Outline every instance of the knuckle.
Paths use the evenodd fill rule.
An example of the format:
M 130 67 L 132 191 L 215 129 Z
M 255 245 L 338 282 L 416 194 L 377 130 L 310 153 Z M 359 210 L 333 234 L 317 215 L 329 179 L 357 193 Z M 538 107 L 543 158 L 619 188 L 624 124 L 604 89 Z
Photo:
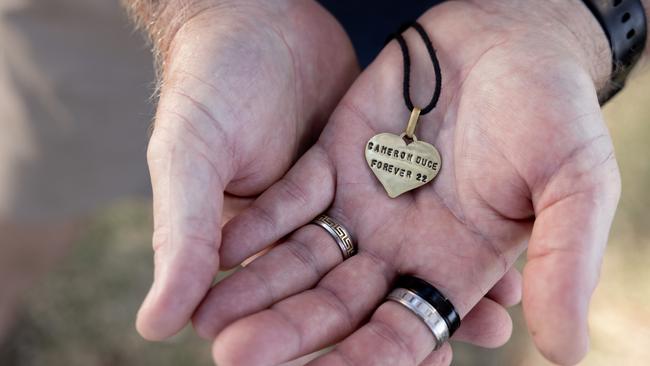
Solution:
M 392 349 L 392 352 L 397 355 L 397 359 L 401 360 L 399 364 L 408 365 L 417 365 L 417 363 L 412 352 L 403 337 L 389 325 L 380 321 L 374 320 L 368 323 L 369 330 L 378 337 L 385 347 L 379 347 L 386 350 L 385 352 Z
M 268 303 L 272 304 L 276 303 L 279 299 L 278 295 L 276 295 L 276 291 L 274 287 L 265 274 L 261 272 L 255 264 L 255 261 L 250 265 L 244 267 L 242 271 L 247 272 L 257 281 L 266 294 L 268 299 Z
M 150 165 L 161 159 L 163 157 L 168 155 L 173 148 L 167 139 L 162 136 L 166 135 L 162 129 L 157 129 L 149 141 L 147 148 L 146 155 L 147 161 Z
M 604 176 L 602 180 L 605 185 L 605 190 L 612 200 L 617 203 L 620 199 L 622 188 L 622 180 L 620 170 L 617 161 L 612 153 L 606 164 L 604 166 Z
M 607 204 L 616 204 L 619 200 L 622 187 L 620 171 L 612 150 L 606 157 L 593 165 L 589 173 L 582 176 L 577 177 L 575 186 L 576 191 L 589 194 L 595 201 L 600 201 Z M 582 188 L 579 184 L 584 182 Z
M 164 248 L 168 247 L 169 239 L 168 231 L 163 228 L 156 228 L 152 236 L 152 244 L 154 252 L 161 252 Z
M 334 310 L 334 313 L 339 315 L 342 319 L 342 324 L 345 324 L 347 328 L 347 331 L 352 331 L 354 328 L 357 322 L 356 318 L 352 315 L 354 314 L 347 304 L 347 302 L 343 300 L 341 296 L 337 291 L 332 288 L 325 286 L 321 285 L 316 289 L 317 293 L 323 302 L 329 306 Z
M 282 196 L 287 198 L 287 199 L 300 205 L 306 205 L 309 201 L 307 197 L 307 194 L 300 184 L 297 184 L 292 177 L 286 177 L 278 182 L 277 188 Z
M 553 187 L 556 194 L 549 202 L 556 202 L 571 196 L 581 195 L 595 203 L 604 203 L 608 204 L 618 202 L 621 190 L 621 177 L 611 140 L 607 134 L 602 134 L 592 138 L 574 149 L 566 156 L 559 161 L 544 181 L 543 187 Z
M 292 256 L 295 258 L 306 268 L 314 275 L 316 279 L 321 278 L 324 273 L 321 269 L 317 257 L 313 251 L 311 246 L 305 243 L 304 241 L 293 238 L 284 244 L 285 246 Z
M 264 205 L 258 203 L 258 201 L 254 201 L 254 203 L 250 207 L 248 213 L 250 216 L 255 218 L 260 221 L 264 225 L 270 228 L 277 228 L 277 219 L 275 214 L 271 211 Z

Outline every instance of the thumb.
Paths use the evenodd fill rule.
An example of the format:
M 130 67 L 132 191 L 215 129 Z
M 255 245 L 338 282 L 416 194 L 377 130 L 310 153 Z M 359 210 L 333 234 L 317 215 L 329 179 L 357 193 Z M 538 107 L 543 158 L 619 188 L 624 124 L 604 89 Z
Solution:
M 588 348 L 588 328 L 587 319 L 589 302 L 598 280 L 601 261 L 620 192 L 620 179 L 617 166 L 610 148 L 606 148 L 604 154 L 589 152 L 590 158 L 578 157 L 558 170 L 544 187 L 542 192 L 534 202 L 536 209 L 536 217 L 529 245 L 528 260 L 523 272 L 523 304 L 526 320 L 536 345 L 549 360 L 559 364 L 575 364 L 583 358 Z M 607 146 L 611 143 L 607 138 Z
M 219 267 L 218 252 L 221 240 L 221 225 L 224 194 L 224 188 L 231 176 L 227 148 L 224 137 L 209 123 L 201 124 L 202 116 L 194 114 L 192 107 L 184 108 L 182 98 L 170 98 L 162 94 L 156 120 L 156 126 L 148 148 L 148 159 L 153 189 L 154 211 L 154 227 L 153 242 L 155 271 L 153 285 L 139 311 L 136 324 L 139 333 L 145 338 L 151 340 L 162 340 L 175 334 L 187 324 L 194 311 L 209 289 Z

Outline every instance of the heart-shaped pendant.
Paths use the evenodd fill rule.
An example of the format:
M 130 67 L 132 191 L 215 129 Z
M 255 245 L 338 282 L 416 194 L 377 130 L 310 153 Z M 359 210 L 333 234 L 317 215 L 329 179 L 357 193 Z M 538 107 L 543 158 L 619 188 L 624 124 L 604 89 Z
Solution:
M 406 192 L 419 187 L 433 180 L 441 168 L 441 156 L 435 147 L 428 143 L 419 141 L 413 135 L 413 142 L 407 143 L 404 138 L 405 134 L 400 136 L 389 133 L 381 133 L 371 138 L 366 145 L 365 154 L 367 163 L 390 197 L 394 198 Z

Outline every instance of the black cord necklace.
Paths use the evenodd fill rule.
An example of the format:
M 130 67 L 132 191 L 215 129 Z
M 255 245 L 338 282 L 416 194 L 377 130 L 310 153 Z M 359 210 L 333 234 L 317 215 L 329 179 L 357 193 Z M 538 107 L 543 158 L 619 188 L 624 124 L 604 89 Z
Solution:
M 428 113 L 435 108 L 440 97 L 442 82 L 440 65 L 431 41 L 428 35 L 422 26 L 417 21 L 409 25 L 416 30 L 422 39 L 426 47 L 434 68 L 435 74 L 435 88 L 432 98 L 427 106 L 421 109 L 420 116 Z M 403 82 L 403 94 L 405 103 L 410 112 L 415 109 L 410 96 L 410 84 L 411 64 L 408 45 L 401 34 L 394 35 L 401 49 L 403 58 L 404 77 Z
M 395 36 L 402 50 L 404 72 L 403 91 L 404 102 L 411 113 L 405 132 L 400 135 L 389 133 L 381 133 L 372 137 L 366 145 L 365 154 L 367 163 L 390 197 L 394 198 L 404 193 L 419 187 L 433 180 L 441 168 L 441 158 L 439 153 L 433 145 L 418 140 L 415 134 L 419 116 L 428 113 L 435 108 L 440 97 L 442 84 L 441 73 L 441 68 L 430 38 L 422 26 L 415 22 L 409 25 L 416 30 L 425 44 L 434 67 L 436 79 L 434 93 L 430 102 L 422 109 L 414 106 L 410 94 L 411 61 L 408 46 L 401 33 Z

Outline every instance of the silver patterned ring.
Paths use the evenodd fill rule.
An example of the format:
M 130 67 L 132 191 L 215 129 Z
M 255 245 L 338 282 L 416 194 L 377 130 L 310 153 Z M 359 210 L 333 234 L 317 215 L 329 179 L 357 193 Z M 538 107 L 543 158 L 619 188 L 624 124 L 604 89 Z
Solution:
M 344 260 L 348 259 L 356 253 L 356 247 L 353 239 L 349 231 L 330 217 L 324 214 L 321 214 L 311 221 L 311 224 L 318 225 L 327 231 L 335 241 L 341 252 Z
M 437 350 L 449 339 L 450 335 L 448 326 L 444 319 L 434 307 L 414 292 L 410 290 L 402 288 L 395 288 L 387 297 L 387 299 L 397 302 L 404 306 L 422 320 L 432 333 L 436 342 L 434 349 Z

